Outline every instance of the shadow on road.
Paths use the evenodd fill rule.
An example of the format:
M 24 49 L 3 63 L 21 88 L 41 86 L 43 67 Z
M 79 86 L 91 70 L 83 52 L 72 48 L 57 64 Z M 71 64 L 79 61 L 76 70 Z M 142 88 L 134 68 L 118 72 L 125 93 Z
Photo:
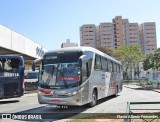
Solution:
M 2 100 L 1 102 L 0 100 L 0 104 L 6 104 L 19 102 L 19 100 Z
M 86 110 L 87 108 L 83 106 L 80 107 L 74 106 L 71 107 L 63 106 L 63 108 L 59 107 L 60 106 L 55 107 L 51 107 L 43 106 L 41 107 L 35 108 L 24 111 L 22 111 L 14 114 L 17 115 L 22 115 L 37 116 L 37 119 L 35 120 L 41 121 L 53 121 L 57 120 L 64 119 L 77 115 Z M 33 119 L 31 117 L 30 120 L 32 121 L 35 119 L 31 120 Z M 29 119 L 29 118 L 26 118 L 28 119 Z M 42 120 L 41 119 L 42 117 Z
M 98 101 L 97 105 L 101 104 L 114 98 L 118 97 L 120 95 L 114 96 L 115 95 L 111 96 L 98 100 Z
M 51 121 L 59 120 L 64 119 L 71 118 L 75 116 L 77 116 L 78 118 L 79 114 L 80 114 L 88 109 L 88 105 L 78 106 L 60 106 L 62 107 L 58 106 L 46 105 L 47 106 L 43 106 L 31 109 L 25 111 L 21 111 L 17 113 L 14 114 L 17 115 L 24 115 L 31 116 L 29 115 L 37 116 L 38 121 Z M 101 105 L 100 104 L 110 100 L 115 97 L 113 96 L 109 96 L 111 97 L 104 98 L 98 101 L 97 105 Z M 88 113 L 84 113 L 82 114 L 86 114 Z M 33 121 L 32 119 L 29 120 Z M 42 120 L 41 119 L 42 117 Z

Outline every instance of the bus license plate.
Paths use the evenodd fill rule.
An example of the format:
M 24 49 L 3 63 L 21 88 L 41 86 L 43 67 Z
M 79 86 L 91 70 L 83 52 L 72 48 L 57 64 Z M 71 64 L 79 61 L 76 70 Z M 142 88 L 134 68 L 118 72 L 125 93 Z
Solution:
M 53 103 L 60 103 L 60 100 L 52 100 Z

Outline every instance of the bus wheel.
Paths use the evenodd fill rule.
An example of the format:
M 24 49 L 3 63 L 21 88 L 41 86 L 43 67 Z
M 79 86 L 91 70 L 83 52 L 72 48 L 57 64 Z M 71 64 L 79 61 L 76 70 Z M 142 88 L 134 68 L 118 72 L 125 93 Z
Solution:
M 96 90 L 93 90 L 92 95 L 92 100 L 89 104 L 90 107 L 94 107 L 97 103 L 97 94 Z

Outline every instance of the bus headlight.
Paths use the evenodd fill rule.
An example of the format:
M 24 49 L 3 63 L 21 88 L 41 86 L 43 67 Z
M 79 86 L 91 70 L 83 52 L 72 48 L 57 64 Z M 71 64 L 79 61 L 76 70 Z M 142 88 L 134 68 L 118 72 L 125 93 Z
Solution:
M 76 95 L 78 92 L 79 91 L 74 91 L 69 93 L 66 95 L 71 96 Z

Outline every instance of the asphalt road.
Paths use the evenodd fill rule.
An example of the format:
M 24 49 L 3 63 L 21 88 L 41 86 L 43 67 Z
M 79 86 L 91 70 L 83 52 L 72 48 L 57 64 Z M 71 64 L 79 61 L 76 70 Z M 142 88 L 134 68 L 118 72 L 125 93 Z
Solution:
M 79 115 L 82 116 L 92 116 L 101 113 L 124 113 L 126 112 L 127 102 L 148 102 L 159 101 L 160 103 L 160 93 L 155 92 L 150 90 L 146 90 L 135 88 L 136 89 L 126 88 L 124 87 L 122 92 L 116 97 L 108 97 L 98 101 L 98 105 L 92 108 L 88 108 L 87 106 L 75 107 L 70 107 L 64 106 L 64 108 L 60 108 L 55 106 L 47 105 L 40 105 L 37 100 L 37 94 L 35 93 L 30 94 L 26 94 L 20 98 L 7 99 L 3 100 L 0 101 L 0 112 L 1 114 L 6 113 L 10 113 L 27 114 L 42 115 L 41 118 L 47 117 L 45 116 L 49 117 L 51 121 L 58 120 L 66 119 L 70 117 Z M 135 108 L 152 109 L 150 108 L 155 109 L 159 108 L 160 110 L 160 104 L 154 104 L 152 105 L 138 105 L 134 106 Z M 152 111 L 145 110 L 142 112 L 150 112 Z M 4 120 L 3 120 L 3 121 L 7 122 Z M 39 117 L 41 116 L 36 116 Z

